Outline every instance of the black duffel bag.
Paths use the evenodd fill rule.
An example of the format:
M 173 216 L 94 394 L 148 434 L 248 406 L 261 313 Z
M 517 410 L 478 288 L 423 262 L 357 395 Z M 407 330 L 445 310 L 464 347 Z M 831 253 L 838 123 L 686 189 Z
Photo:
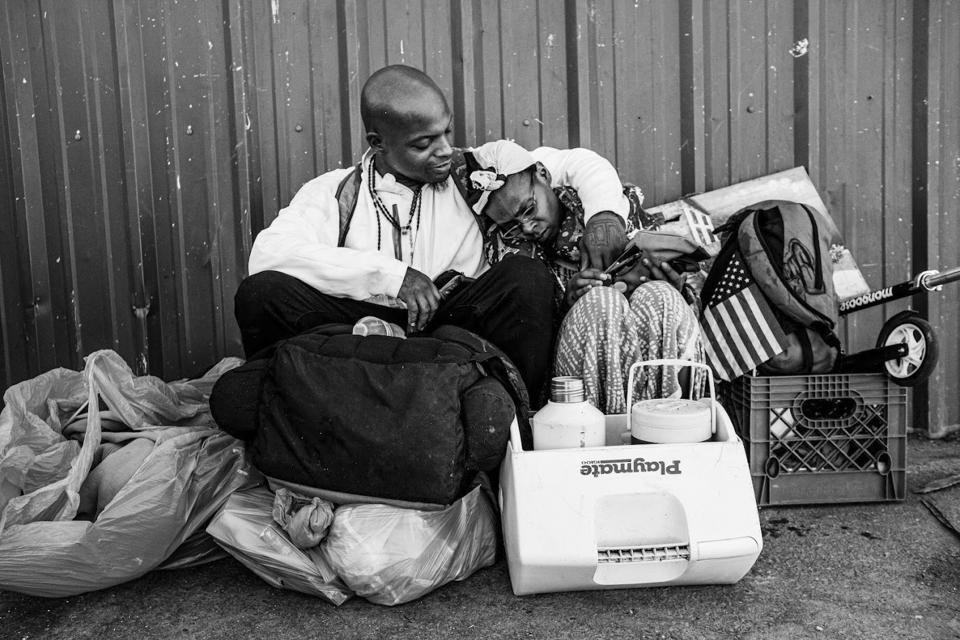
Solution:
M 516 415 L 523 440 L 529 448 L 528 397 L 516 367 L 496 347 L 467 330 L 448 325 L 437 328 L 430 336 L 403 339 L 379 335 L 353 336 L 349 325 L 326 325 L 284 341 L 256 355 L 245 364 L 221 376 L 212 391 L 210 403 L 213 416 L 222 429 L 247 442 L 253 464 L 268 477 L 340 494 L 422 503 L 449 504 L 463 495 L 478 471 L 494 471 L 504 455 L 510 424 Z

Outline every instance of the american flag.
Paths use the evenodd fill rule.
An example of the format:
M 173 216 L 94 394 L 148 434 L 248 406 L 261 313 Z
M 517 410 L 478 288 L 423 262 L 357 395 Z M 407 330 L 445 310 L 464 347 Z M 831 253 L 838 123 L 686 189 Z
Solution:
M 717 238 L 714 233 L 714 226 L 711 219 L 707 213 L 689 200 L 684 200 L 684 205 L 682 208 L 684 218 L 689 228 L 692 239 L 701 245 L 707 247 L 716 242 Z
M 729 381 L 754 369 L 759 365 L 785 350 L 785 335 L 771 308 L 757 285 L 745 268 L 739 250 L 734 250 L 725 266 L 721 263 L 723 255 L 719 256 L 715 268 L 722 267 L 724 272 L 715 280 L 709 277 L 703 292 L 704 307 L 701 322 L 705 350 L 709 364 L 720 378 Z

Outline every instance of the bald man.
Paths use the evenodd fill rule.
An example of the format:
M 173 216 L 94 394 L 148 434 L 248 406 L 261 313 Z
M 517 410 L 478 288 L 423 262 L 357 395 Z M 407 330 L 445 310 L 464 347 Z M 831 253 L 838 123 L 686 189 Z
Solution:
M 484 239 L 477 219 L 450 175 L 454 151 L 449 142 L 453 117 L 441 89 L 424 73 L 411 67 L 393 64 L 372 74 L 361 91 L 361 114 L 369 146 L 357 168 L 335 169 L 306 183 L 270 225 L 257 235 L 250 254 L 248 277 L 240 284 L 234 306 L 247 358 L 278 341 L 326 323 L 353 323 L 365 316 L 375 316 L 404 327 L 408 336 L 442 324 L 456 324 L 488 339 L 505 352 L 520 370 L 534 403 L 549 372 L 554 325 L 554 281 L 545 264 L 519 255 L 490 267 L 484 253 Z M 442 298 L 433 280 L 451 270 L 475 280 Z M 355 203 L 344 234 L 341 225 L 342 190 L 350 181 L 356 175 Z

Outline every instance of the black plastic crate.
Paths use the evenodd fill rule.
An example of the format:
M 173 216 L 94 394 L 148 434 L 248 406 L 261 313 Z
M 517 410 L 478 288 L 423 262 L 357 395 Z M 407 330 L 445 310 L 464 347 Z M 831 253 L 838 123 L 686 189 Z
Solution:
M 758 506 L 893 501 L 904 500 L 906 457 L 906 390 L 893 384 L 882 374 L 830 374 L 772 377 L 744 376 L 721 388 L 720 398 L 745 444 Z

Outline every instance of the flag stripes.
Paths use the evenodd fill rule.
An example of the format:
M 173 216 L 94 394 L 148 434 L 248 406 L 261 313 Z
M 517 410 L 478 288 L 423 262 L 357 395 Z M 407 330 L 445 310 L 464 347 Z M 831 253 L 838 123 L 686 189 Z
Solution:
M 723 269 L 721 276 L 710 284 L 714 285 L 707 298 L 708 302 L 702 313 L 701 323 L 707 360 L 719 377 L 729 381 L 754 369 L 759 365 L 783 351 L 786 337 L 770 306 L 757 285 L 746 271 L 738 251 L 727 255 L 729 259 L 726 264 L 714 266 Z

